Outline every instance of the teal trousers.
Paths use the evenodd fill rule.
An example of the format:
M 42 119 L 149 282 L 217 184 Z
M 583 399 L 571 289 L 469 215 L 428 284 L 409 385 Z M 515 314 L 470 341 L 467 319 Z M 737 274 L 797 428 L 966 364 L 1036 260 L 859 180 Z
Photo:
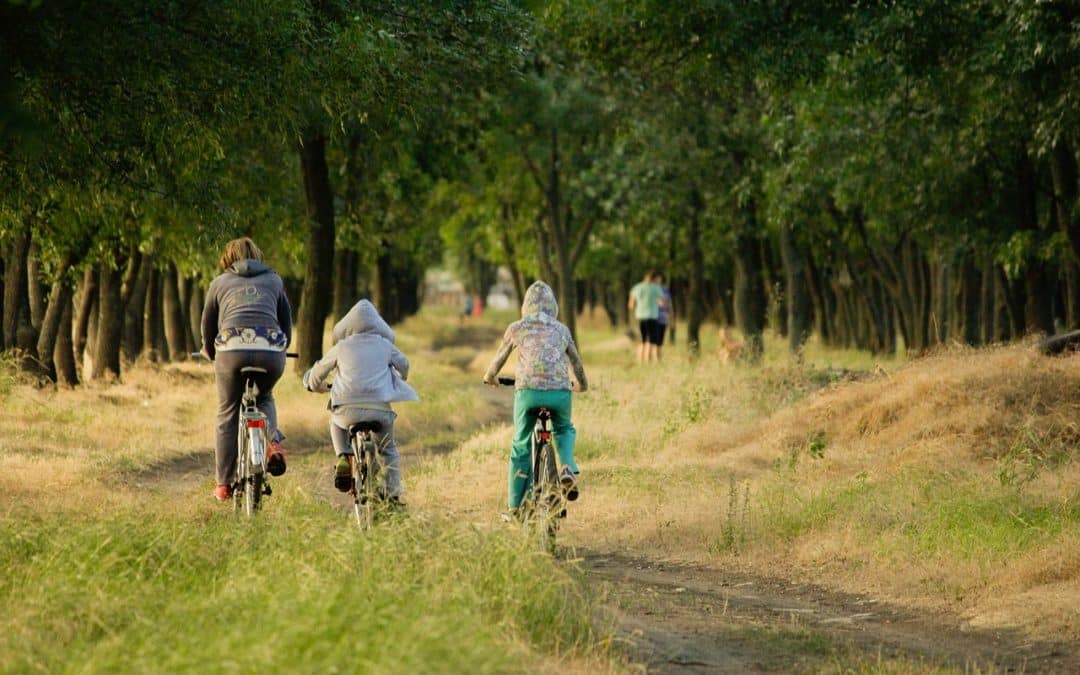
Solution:
M 514 435 L 509 463 L 508 486 L 508 504 L 511 509 L 519 507 L 532 481 L 530 441 L 537 415 L 537 408 L 544 407 L 550 411 L 555 447 L 560 463 L 575 473 L 579 472 L 573 456 L 576 432 L 571 422 L 572 396 L 570 390 L 546 390 L 523 389 L 515 391 L 514 406 Z

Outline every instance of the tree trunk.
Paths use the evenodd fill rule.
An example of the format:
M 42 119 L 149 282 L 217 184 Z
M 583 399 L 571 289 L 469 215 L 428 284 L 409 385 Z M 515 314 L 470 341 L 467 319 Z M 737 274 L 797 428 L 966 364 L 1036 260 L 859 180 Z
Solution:
M 127 361 L 135 361 L 141 353 L 144 346 L 143 333 L 143 315 L 149 283 L 152 275 L 153 259 L 151 255 L 138 255 L 138 270 L 128 288 L 124 304 L 124 325 L 122 341 L 122 352 Z
M 74 306 L 70 299 L 64 305 L 61 315 L 57 338 L 55 342 L 52 360 L 56 370 L 56 382 L 61 385 L 73 387 L 79 383 L 73 343 L 73 320 Z
M 180 297 L 178 284 L 179 278 L 178 272 L 174 263 L 170 262 L 162 272 L 163 278 L 163 294 L 162 309 L 166 339 L 168 346 L 169 361 L 173 362 L 187 360 L 187 342 L 185 335 L 187 325 L 182 312 L 182 302 Z
M 41 327 L 36 347 L 36 352 L 50 379 L 57 382 L 57 368 L 54 357 L 64 312 L 70 312 L 73 291 L 66 278 L 67 272 L 71 265 L 71 257 L 65 255 L 60 259 L 56 272 L 57 279 L 52 288 L 46 310 L 41 323 Z
M 551 245 L 549 231 L 543 226 L 547 212 L 546 208 L 540 208 L 534 221 L 534 230 L 537 242 L 537 249 L 541 278 L 557 292 L 558 284 L 557 276 L 552 264 Z
M 191 345 L 190 352 L 196 352 L 200 351 L 202 346 L 201 335 L 201 314 L 205 299 L 205 290 L 198 277 L 190 279 L 191 287 L 188 296 L 188 310 L 187 314 L 189 325 L 189 334 L 192 340 Z
M 745 340 L 744 349 L 750 359 L 755 362 L 759 361 L 763 352 L 763 326 L 766 310 L 761 267 L 761 244 L 754 231 L 756 226 L 753 202 L 746 207 L 745 214 L 746 222 L 736 237 L 735 312 L 736 320 Z
M 983 300 L 983 291 L 981 287 L 983 276 L 977 266 L 974 253 L 969 253 L 964 258 L 962 270 L 963 333 L 965 342 L 969 345 L 974 346 L 979 345 L 981 341 L 982 325 L 981 308 Z
M 78 308 L 75 315 L 74 340 L 73 354 L 78 364 L 82 364 L 86 353 L 90 330 L 91 319 L 93 315 L 93 309 L 97 301 L 98 293 L 98 275 L 97 266 L 90 264 L 85 268 L 82 283 L 80 287 L 78 299 Z
M 812 327 L 810 314 L 811 304 L 804 259 L 789 225 L 781 226 L 780 237 L 780 245 L 785 275 L 785 284 L 787 291 L 787 321 L 789 345 L 792 352 L 798 352 L 806 341 Z
M 949 339 L 951 327 L 949 323 L 950 316 L 951 280 L 951 271 L 949 266 L 946 262 L 939 260 L 932 267 L 934 279 L 931 291 L 931 305 L 933 309 L 933 323 L 931 335 L 935 344 L 945 343 Z
M 516 251 L 511 234 L 511 228 L 513 213 L 512 207 L 508 202 L 504 202 L 501 209 L 500 226 L 500 239 L 503 247 L 506 263 L 511 275 L 517 299 L 519 303 L 523 300 L 525 289 L 524 278 L 518 264 Z
M 31 238 L 31 242 L 27 262 L 27 285 L 30 325 L 36 331 L 40 331 L 45 312 L 46 300 L 48 293 L 43 282 L 43 274 L 41 256 L 41 251 L 39 243 Z
M 144 301 L 142 315 L 142 336 L 143 350 L 148 360 L 154 362 L 165 360 L 167 355 L 162 353 L 161 346 L 162 325 L 160 300 L 162 296 L 160 271 L 150 265 L 147 280 L 147 287 L 144 294 Z
M 1030 256 L 1026 263 L 1024 275 L 1024 285 L 1026 294 L 1025 313 L 1025 330 L 1029 333 L 1041 332 L 1047 335 L 1054 335 L 1051 285 L 1048 266 L 1045 262 Z M 1035 232 L 1037 244 L 1043 239 L 1039 224 L 1037 175 L 1032 160 L 1025 156 L 1020 161 L 1017 173 L 1017 185 L 1019 192 L 1017 203 L 1019 229 Z
M 1004 295 L 1004 307 L 1008 321 L 999 332 L 1002 338 L 1006 340 L 1022 337 L 1025 331 L 1026 312 L 1025 308 L 1027 297 L 1023 280 L 1012 280 L 1007 278 L 1002 269 L 1001 274 L 1001 285 Z
M 300 151 L 308 219 L 304 282 L 295 332 L 301 355 L 295 362 L 296 372 L 303 372 L 322 356 L 323 333 L 326 319 L 331 309 L 333 286 L 332 280 L 335 233 L 333 195 L 326 158 L 326 137 L 321 132 L 309 130 L 304 136 Z
M 338 321 L 346 315 L 359 299 L 357 291 L 357 280 L 359 272 L 359 255 L 355 251 L 348 249 L 339 249 L 335 254 L 334 284 L 333 299 L 333 320 Z
M 120 374 L 120 345 L 123 326 L 123 310 L 121 302 L 122 270 L 113 268 L 109 263 L 101 263 L 99 275 L 98 312 L 97 329 L 93 349 L 93 358 L 91 379 L 106 379 L 112 377 L 118 378 Z
M 183 330 L 185 357 L 189 354 L 198 350 L 195 337 L 198 333 L 197 328 L 200 322 L 192 311 L 193 306 L 192 299 L 194 294 L 195 282 L 193 278 L 184 276 L 178 268 L 177 273 L 177 280 L 180 302 L 180 311 L 183 321 Z
M 29 321 L 30 310 L 28 304 L 27 281 L 27 261 L 30 244 L 29 235 L 23 227 L 8 246 L 5 268 L 3 309 L 3 349 L 12 349 L 17 347 L 21 324 Z
M 1072 147 L 1062 139 L 1055 147 L 1051 157 L 1051 176 L 1053 184 L 1055 208 L 1059 225 L 1068 236 L 1074 258 L 1080 261 L 1080 218 L 1073 217 L 1077 204 L 1078 180 L 1078 170 L 1075 156 Z
M 704 197 L 696 186 L 691 193 L 690 200 L 691 213 L 688 236 L 689 259 L 688 272 L 687 343 L 691 353 L 695 355 L 700 353 L 700 333 L 704 320 L 705 307 L 704 294 L 704 256 L 702 248 L 701 216 L 704 209 Z

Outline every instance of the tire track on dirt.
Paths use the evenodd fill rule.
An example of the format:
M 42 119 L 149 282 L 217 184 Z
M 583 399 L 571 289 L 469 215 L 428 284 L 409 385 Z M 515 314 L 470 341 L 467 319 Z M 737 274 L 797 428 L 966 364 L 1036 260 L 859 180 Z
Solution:
M 715 672 L 719 673 L 813 671 L 843 656 L 861 656 L 868 664 L 891 659 L 905 659 L 928 665 L 945 665 L 966 671 L 1080 673 L 1080 658 L 1075 645 L 1026 639 L 1019 631 L 966 629 L 957 618 L 943 615 L 935 616 L 860 596 L 764 576 L 622 555 L 585 552 L 582 567 L 590 578 L 604 584 L 608 592 L 607 608 L 626 653 L 650 673 Z

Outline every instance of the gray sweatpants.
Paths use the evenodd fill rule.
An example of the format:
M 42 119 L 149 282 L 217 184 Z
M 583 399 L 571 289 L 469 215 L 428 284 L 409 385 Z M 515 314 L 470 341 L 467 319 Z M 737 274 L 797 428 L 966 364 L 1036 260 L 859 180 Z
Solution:
M 403 490 L 400 472 L 400 458 L 393 427 L 396 416 L 394 412 L 354 407 L 341 407 L 332 413 L 330 421 L 330 431 L 335 451 L 338 456 L 353 454 L 347 429 L 353 424 L 363 421 L 378 421 L 382 426 L 382 430 L 376 437 L 382 461 L 383 488 L 388 495 L 398 497 L 403 496 Z
M 241 399 L 247 377 L 239 371 L 244 367 L 258 367 L 267 370 L 265 374 L 258 373 L 249 375 L 259 389 L 255 404 L 268 418 L 267 436 L 272 440 L 283 438 L 277 427 L 276 405 L 272 393 L 272 388 L 282 375 L 285 367 L 286 357 L 284 352 L 260 350 L 217 351 L 215 358 L 215 369 L 218 397 L 218 408 L 215 439 L 216 477 L 219 484 L 231 485 L 235 478 L 237 462 L 238 423 Z

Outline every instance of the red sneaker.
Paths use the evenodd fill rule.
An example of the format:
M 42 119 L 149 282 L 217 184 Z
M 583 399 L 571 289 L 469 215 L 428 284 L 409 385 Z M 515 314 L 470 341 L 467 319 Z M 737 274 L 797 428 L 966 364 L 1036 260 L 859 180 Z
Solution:
M 273 476 L 280 476 L 286 472 L 285 450 L 277 440 L 270 442 L 267 460 L 267 471 Z
M 232 490 L 230 486 L 222 484 L 217 484 L 213 492 L 214 496 L 220 501 L 226 501 L 232 498 Z

